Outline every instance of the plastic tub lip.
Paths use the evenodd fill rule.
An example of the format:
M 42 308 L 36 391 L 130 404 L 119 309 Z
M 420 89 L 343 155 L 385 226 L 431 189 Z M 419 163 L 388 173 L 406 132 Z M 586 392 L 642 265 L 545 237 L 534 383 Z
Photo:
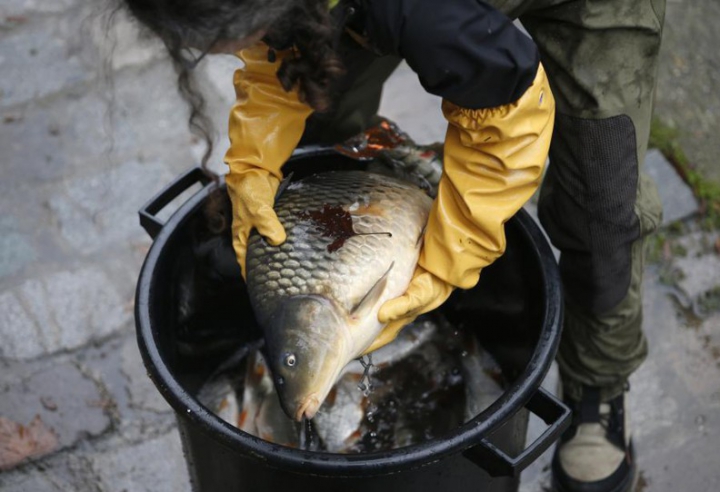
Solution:
M 166 245 L 172 237 L 194 214 L 214 188 L 212 184 L 203 188 L 185 202 L 167 221 L 155 239 L 141 268 L 136 291 L 135 316 L 138 342 L 141 354 L 149 376 L 163 396 L 179 416 L 190 421 L 209 436 L 235 451 L 252 456 L 269 465 L 296 472 L 332 476 L 348 476 L 389 474 L 425 465 L 461 452 L 479 443 L 481 439 L 504 423 L 526 404 L 537 390 L 550 367 L 559 343 L 562 312 L 559 304 L 561 297 L 559 275 L 551 249 L 539 228 L 523 209 L 513 218 L 533 241 L 533 253 L 539 262 L 542 282 L 549 301 L 544 310 L 540 337 L 530 360 L 522 373 L 495 402 L 474 418 L 443 437 L 391 451 L 349 455 L 299 450 L 268 442 L 233 427 L 208 410 L 191 394 L 186 391 L 171 372 L 160 353 L 150 317 L 150 300 L 154 289 L 153 280 L 155 269 Z

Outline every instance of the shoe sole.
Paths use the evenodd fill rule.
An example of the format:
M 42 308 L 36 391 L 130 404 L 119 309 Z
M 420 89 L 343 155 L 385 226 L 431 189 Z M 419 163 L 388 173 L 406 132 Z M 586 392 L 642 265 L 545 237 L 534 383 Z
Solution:
M 639 474 L 636 467 L 634 467 L 632 472 L 627 478 L 627 479 L 619 484 L 615 488 L 602 492 L 635 492 L 637 485 L 639 481 Z M 564 488 L 558 483 L 553 479 L 552 482 L 552 491 L 555 492 L 578 492 L 576 491 Z

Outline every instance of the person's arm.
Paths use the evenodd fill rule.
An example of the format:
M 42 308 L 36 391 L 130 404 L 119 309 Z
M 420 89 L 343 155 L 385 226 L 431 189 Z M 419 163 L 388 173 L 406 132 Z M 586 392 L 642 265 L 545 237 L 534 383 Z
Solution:
M 504 225 L 532 195 L 539 185 L 549 149 L 554 121 L 554 100 L 533 43 L 504 16 L 483 3 L 448 0 L 441 9 L 431 10 L 429 0 L 400 0 L 393 6 L 375 0 L 371 0 L 377 7 L 375 23 L 370 25 L 387 50 L 402 54 L 417 73 L 426 90 L 443 97 L 443 112 L 449 123 L 444 144 L 444 168 L 437 196 L 430 214 L 415 275 L 404 295 L 388 301 L 381 307 L 378 318 L 388 325 L 367 352 L 377 349 L 393 340 L 401 328 L 416 317 L 441 305 L 455 288 L 471 288 L 477 283 L 481 270 L 500 256 L 505 250 Z M 443 14 L 427 16 L 430 11 Z
M 519 210 L 539 186 L 548 153 L 554 122 L 554 100 L 541 64 L 534 81 L 521 98 L 511 104 L 490 109 L 468 110 L 447 101 L 443 101 L 443 112 L 449 123 L 445 141 L 443 175 L 440 182 L 438 195 L 429 218 L 419 265 L 447 283 L 466 289 L 473 287 L 479 279 L 480 271 L 505 252 L 504 223 Z
M 305 127 L 305 121 L 313 110 L 298 99 L 297 89 L 286 93 L 277 78 L 276 73 L 284 56 L 290 56 L 292 52 L 278 52 L 274 62 L 268 62 L 268 47 L 261 43 L 237 53 L 245 64 L 244 68 L 236 71 L 234 79 L 237 98 L 230 115 L 228 132 L 231 144 L 224 159 L 229 168 L 226 181 L 233 211 L 232 226 L 233 246 L 244 277 L 247 240 L 253 227 L 272 244 L 277 245 L 285 241 L 286 234 L 273 209 L 275 195 L 282 177 L 281 167 L 291 155 L 300 140 Z

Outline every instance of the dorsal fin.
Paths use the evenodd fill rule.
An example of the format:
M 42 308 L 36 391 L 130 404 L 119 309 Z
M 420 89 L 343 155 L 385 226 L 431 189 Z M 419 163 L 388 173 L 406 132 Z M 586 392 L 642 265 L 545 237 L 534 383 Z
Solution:
M 394 266 L 394 261 L 382 276 L 371 288 L 353 309 L 350 314 L 356 318 L 363 318 L 367 313 L 377 302 L 386 288 L 388 278 L 390 272 Z

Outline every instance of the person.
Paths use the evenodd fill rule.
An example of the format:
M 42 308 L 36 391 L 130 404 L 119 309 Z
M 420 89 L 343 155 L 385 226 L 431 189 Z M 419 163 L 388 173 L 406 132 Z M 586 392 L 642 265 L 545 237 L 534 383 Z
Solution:
M 504 223 L 530 198 L 542 179 L 547 155 L 550 161 L 540 193 L 539 212 L 541 223 L 561 255 L 559 263 L 565 294 L 564 331 L 557 356 L 565 401 L 574 409 L 573 423 L 556 448 L 552 466 L 554 487 L 561 491 L 625 491 L 633 489 L 637 474 L 625 403 L 628 377 L 646 358 L 647 346 L 642 330 L 643 239 L 659 225 L 661 210 L 654 185 L 641 170 L 648 139 L 665 0 L 365 0 L 124 0 L 131 13 L 164 40 L 182 80 L 205 53 L 235 52 L 245 63 L 234 79 L 238 99 L 230 113 L 227 186 L 233 208 L 232 234 L 235 251 L 243 272 L 247 237 L 253 227 L 272 244 L 281 244 L 287 237 L 272 208 L 284 163 L 298 144 L 341 141 L 366 129 L 376 116 L 383 84 L 403 58 L 417 74 L 424 89 L 442 98 L 442 110 L 448 124 L 444 147 L 444 170 L 427 226 L 417 269 L 406 294 L 383 305 L 378 316 L 387 326 L 372 348 L 387 344 L 408 321 L 442 304 L 455 288 L 468 289 L 477 283 L 481 270 L 505 251 Z M 532 40 L 511 22 L 519 18 Z

